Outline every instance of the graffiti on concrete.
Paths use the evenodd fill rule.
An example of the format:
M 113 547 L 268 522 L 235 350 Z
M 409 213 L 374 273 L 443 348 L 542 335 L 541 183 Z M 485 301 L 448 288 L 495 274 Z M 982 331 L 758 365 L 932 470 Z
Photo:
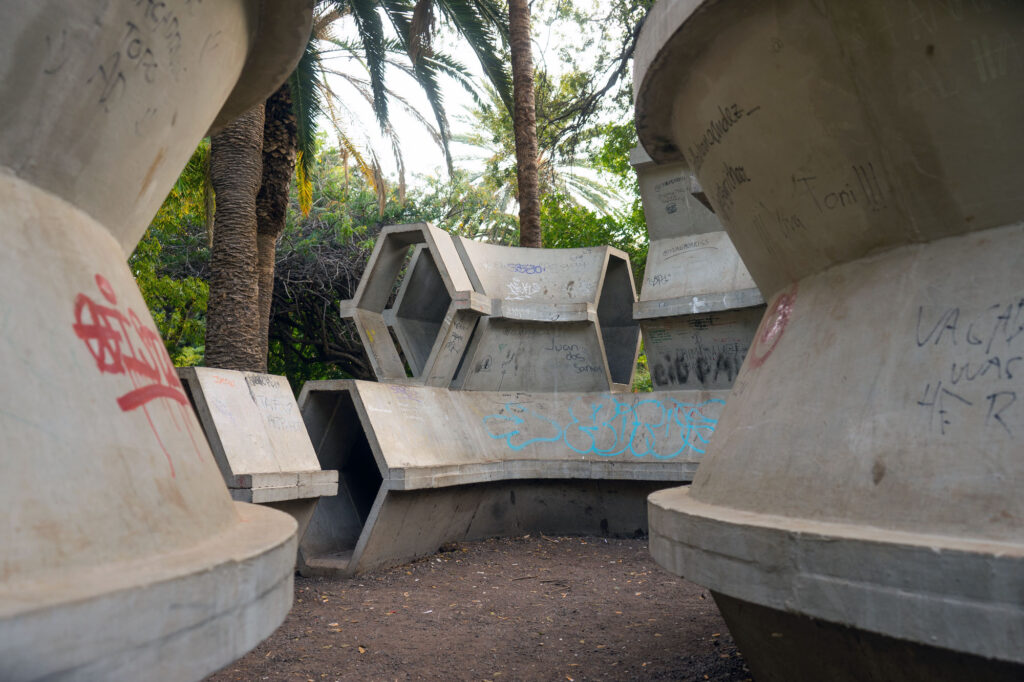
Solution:
M 191 428 L 193 421 L 189 402 L 179 380 L 174 366 L 158 333 L 144 322 L 131 308 L 125 308 L 124 312 L 116 308 L 117 297 L 110 282 L 98 273 L 95 281 L 104 301 L 97 301 L 82 292 L 75 298 L 73 331 L 84 343 L 101 374 L 126 375 L 130 381 L 132 389 L 117 398 L 116 402 L 122 411 L 129 412 L 141 409 L 166 456 L 174 477 L 174 468 L 170 455 L 163 443 L 149 412 L 150 402 L 167 400 L 177 408 L 180 414 L 170 413 L 177 425 L 179 417 L 192 437 Z M 200 454 L 193 437 L 193 445 Z
M 927 311 L 923 305 L 917 308 L 915 333 L 916 347 L 931 358 L 932 366 L 941 369 L 927 380 L 916 401 L 918 406 L 926 409 L 929 428 L 944 436 L 963 428 L 968 421 L 978 422 L 1011 438 L 1019 436 L 1024 417 L 1024 401 L 1020 400 L 1021 378 L 1024 373 L 1024 297 L 1012 297 L 978 309 L 956 306 Z
M 659 459 L 672 459 L 687 451 L 703 455 L 713 433 L 725 401 L 715 398 L 696 403 L 681 402 L 671 398 L 646 398 L 632 402 L 621 401 L 611 393 L 597 396 L 576 398 L 570 406 L 568 420 L 556 420 L 542 414 L 526 403 L 507 402 L 499 413 L 485 416 L 483 421 L 492 438 L 505 441 L 510 450 L 518 451 L 530 446 L 561 443 L 580 455 L 596 455 L 607 457 L 630 454 L 638 458 L 650 456 Z

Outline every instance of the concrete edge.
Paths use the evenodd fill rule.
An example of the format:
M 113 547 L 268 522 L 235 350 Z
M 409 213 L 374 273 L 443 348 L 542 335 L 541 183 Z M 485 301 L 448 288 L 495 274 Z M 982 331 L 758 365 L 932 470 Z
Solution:
M 289 515 L 268 508 L 236 503 L 240 520 L 198 544 L 178 552 L 80 570 L 71 583 L 65 574 L 41 572 L 33 584 L 3 585 L 0 595 L 0 678 L 7 680 L 52 679 L 197 679 L 228 664 L 262 641 L 281 623 L 291 607 L 297 524 Z M 30 644 L 41 632 L 54 638 L 44 658 Z
M 1020 576 L 1024 574 L 1024 544 L 1001 543 L 767 515 L 705 504 L 693 499 L 688 489 L 676 488 L 656 492 L 648 498 L 651 554 L 667 570 L 736 599 L 901 639 L 1024 664 L 1024 606 L 1019 597 Z

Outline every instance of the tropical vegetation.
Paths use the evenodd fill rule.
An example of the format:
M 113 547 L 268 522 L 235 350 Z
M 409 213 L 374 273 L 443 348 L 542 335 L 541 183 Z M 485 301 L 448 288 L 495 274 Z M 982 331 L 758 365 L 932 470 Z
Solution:
M 516 131 L 506 65 L 510 62 L 509 7 L 491 0 L 320 2 L 313 36 L 296 72 L 268 101 L 200 145 L 130 262 L 175 364 L 198 364 L 287 374 L 296 387 L 311 378 L 372 376 L 358 339 L 338 315 L 338 302 L 352 296 L 376 235 L 384 224 L 428 220 L 454 233 L 504 244 L 524 243 L 521 190 L 515 177 Z M 546 61 L 531 79 L 535 91 L 538 241 L 551 249 L 609 243 L 630 253 L 638 282 L 646 255 L 645 225 L 628 153 L 636 143 L 629 103 L 628 61 L 647 3 L 640 0 L 616 0 L 595 15 L 566 0 L 533 3 L 536 18 L 547 31 L 557 22 L 601 35 L 590 65 L 581 64 L 579 51 L 558 52 L 556 70 Z M 394 107 L 414 114 L 428 137 L 443 151 L 447 172 L 406 184 L 401 140 L 389 116 Z M 347 113 L 352 97 L 368 101 L 397 161 L 397 174 L 389 177 L 383 170 L 380 150 L 367 146 Z M 470 132 L 452 136 L 442 96 L 443 79 L 473 91 L 477 107 L 467 117 Z M 464 41 L 480 60 L 483 80 L 441 49 L 435 36 L 446 31 Z M 416 82 L 430 103 L 431 117 L 421 114 L 406 92 L 385 77 L 389 69 Z M 475 149 L 486 161 L 475 166 L 451 154 L 452 139 Z M 345 70 L 337 65 L 340 56 L 359 68 Z M 349 36 L 334 28 L 347 21 Z

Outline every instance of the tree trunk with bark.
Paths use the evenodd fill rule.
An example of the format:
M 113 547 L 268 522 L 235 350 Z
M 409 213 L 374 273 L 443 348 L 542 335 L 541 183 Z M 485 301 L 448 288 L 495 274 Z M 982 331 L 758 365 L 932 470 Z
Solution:
M 210 289 L 207 316 L 205 364 L 211 367 L 261 372 L 266 370 L 266 355 L 260 353 L 258 304 L 256 196 L 261 183 L 264 118 L 264 104 L 252 108 L 211 138 L 210 175 L 216 198 L 216 205 L 210 267 Z
M 258 229 L 259 319 L 259 338 L 261 345 L 261 354 L 265 365 L 268 352 L 270 314 L 272 305 L 277 241 L 285 228 L 290 186 L 296 160 L 297 138 L 296 120 L 289 85 L 287 81 L 266 101 L 262 154 L 262 182 L 256 200 L 256 214 Z
M 513 81 L 513 124 L 515 139 L 517 166 L 518 196 L 520 208 L 520 246 L 542 247 L 541 239 L 537 140 L 530 21 L 528 0 L 509 0 L 509 31 Z

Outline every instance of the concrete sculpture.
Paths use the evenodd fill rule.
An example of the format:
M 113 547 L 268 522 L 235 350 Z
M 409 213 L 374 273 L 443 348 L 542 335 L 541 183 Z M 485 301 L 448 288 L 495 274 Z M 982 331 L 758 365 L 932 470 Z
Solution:
M 645 495 L 675 482 L 690 480 L 715 427 L 727 392 L 611 393 L 510 393 L 455 391 L 439 388 L 356 381 L 306 382 L 298 401 L 322 466 L 340 471 L 339 496 L 322 499 L 300 544 L 299 569 L 304 574 L 354 574 L 432 553 L 447 542 L 532 532 L 630 535 L 647 530 Z
M 199 367 L 178 368 L 178 374 L 191 404 L 195 410 L 232 498 L 238 501 L 265 504 L 289 513 L 298 521 L 300 539 L 319 497 L 337 495 L 338 471 L 321 469 L 288 381 L 285 377 L 258 373 Z
M 353 299 L 342 303 L 341 316 L 353 319 L 376 376 L 382 381 L 447 386 L 454 375 L 478 316 L 490 311 L 489 302 L 475 292 L 449 234 L 428 224 L 387 226 L 381 231 Z M 392 328 L 400 339 L 413 375 L 409 379 L 399 350 L 391 336 Z M 402 277 L 403 267 L 406 275 L 394 304 L 389 307 L 395 287 Z
M 684 163 L 655 164 L 640 147 L 631 151 L 631 162 L 637 173 L 650 239 L 644 282 L 633 316 L 642 327 L 654 390 L 730 389 L 748 351 L 765 308 L 761 294 L 717 218 L 702 201 L 703 192 Z
M 276 510 L 232 502 L 125 261 L 196 144 L 216 118 L 221 124 L 265 97 L 287 76 L 303 50 L 311 20 L 310 2 L 69 2 L 43 1 L 0 5 L 0 64 L 3 68 L 0 128 L 0 344 L 5 359 L 0 372 L 0 492 L 6 515 L 0 530 L 0 676 L 5 680 L 196 679 L 224 665 L 256 644 L 279 624 L 291 605 L 296 522 Z
M 628 315 L 635 292 L 627 255 L 610 247 L 553 250 L 504 247 L 455 237 L 429 224 L 387 226 L 381 232 L 353 300 L 342 304 L 342 315 L 353 320 L 379 380 L 474 390 L 587 391 L 629 387 L 639 347 L 639 328 Z M 568 353 L 572 355 L 572 371 L 557 367 Z M 388 308 L 397 283 L 401 285 Z M 408 378 L 402 355 L 411 370 Z
M 654 395 L 629 393 L 639 346 L 639 327 L 631 316 L 635 293 L 628 257 L 613 248 L 534 249 L 499 246 L 453 237 L 427 224 L 386 227 L 381 233 L 353 300 L 342 305 L 342 313 L 353 319 L 382 384 L 358 381 L 309 382 L 303 387 L 299 405 L 322 467 L 339 471 L 339 496 L 321 501 L 299 548 L 301 572 L 354 574 L 432 553 L 445 542 L 527 532 L 632 534 L 647 528 L 645 498 L 654 490 L 691 479 L 713 431 L 728 392 L 697 388 Z
M 491 314 L 482 317 L 467 349 L 460 374 L 455 377 L 452 387 L 468 390 L 555 392 L 629 390 L 639 349 L 639 328 L 629 313 L 636 291 L 627 254 L 608 246 L 572 249 L 531 249 L 488 244 L 459 237 L 454 240 L 475 288 L 491 301 Z
M 646 21 L 636 54 L 636 118 L 641 140 L 655 161 L 686 160 L 770 305 L 691 488 L 658 492 L 650 498 L 652 553 L 662 565 L 711 589 L 757 680 L 808 679 L 1020 679 L 1024 672 L 1024 501 L 1016 484 L 1024 478 L 1024 403 L 1020 357 L 1024 357 L 1024 194 L 1024 72 L 1019 41 L 1024 14 L 1021 3 L 774 1 L 660 2 Z

